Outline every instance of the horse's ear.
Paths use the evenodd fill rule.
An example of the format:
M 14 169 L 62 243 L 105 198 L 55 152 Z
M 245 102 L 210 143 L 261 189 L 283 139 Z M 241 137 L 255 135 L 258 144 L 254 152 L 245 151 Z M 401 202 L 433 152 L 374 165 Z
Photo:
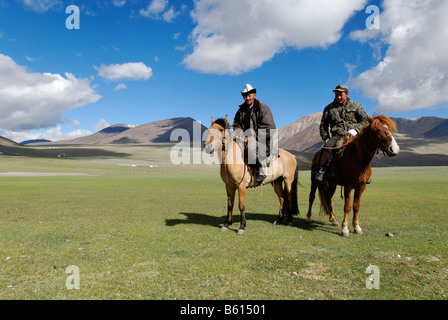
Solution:
M 212 126 L 215 122 L 215 121 L 213 117 L 212 115 L 211 120 L 211 121 Z
M 225 120 L 226 123 L 228 123 L 228 115 L 226 115 Z

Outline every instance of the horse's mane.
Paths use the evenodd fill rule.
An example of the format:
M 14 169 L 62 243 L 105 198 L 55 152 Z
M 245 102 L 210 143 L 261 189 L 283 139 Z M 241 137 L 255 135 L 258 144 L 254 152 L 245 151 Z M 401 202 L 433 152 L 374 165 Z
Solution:
M 225 119 L 221 118 L 218 119 L 214 122 L 219 125 L 225 129 L 230 129 L 230 124 Z
M 392 134 L 397 131 L 396 124 L 393 120 L 386 116 L 381 114 L 380 115 L 374 114 L 373 119 L 372 117 L 368 117 L 369 124 L 365 126 L 357 136 L 353 137 L 345 137 L 343 141 L 343 146 L 347 146 L 351 144 L 355 144 L 355 149 L 360 157 L 362 156 L 363 150 L 361 146 L 361 139 L 368 130 L 372 129 L 372 126 L 378 126 L 378 121 L 384 125 L 386 125 Z
M 381 115 L 374 115 L 374 119 L 372 120 L 378 120 L 388 127 L 389 131 L 391 131 L 391 133 L 393 133 L 397 131 L 396 123 L 391 119 L 388 117 L 384 115 L 380 114 Z

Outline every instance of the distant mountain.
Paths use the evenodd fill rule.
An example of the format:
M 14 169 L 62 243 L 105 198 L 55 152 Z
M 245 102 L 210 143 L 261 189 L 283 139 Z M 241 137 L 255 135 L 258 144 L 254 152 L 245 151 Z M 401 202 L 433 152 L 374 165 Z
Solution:
M 61 142 L 61 141 L 56 142 L 53 144 L 102 144 L 120 134 L 136 126 L 133 125 L 119 123 L 121 124 L 116 124 L 103 129 L 91 135 L 86 136 L 78 138 L 71 140 Z
M 116 124 L 91 135 L 85 136 L 71 140 L 51 142 L 43 144 L 59 145 L 82 144 L 91 144 L 95 145 L 106 144 L 137 144 L 160 143 L 178 142 L 180 139 L 177 133 L 182 132 L 189 137 L 183 137 L 191 142 L 194 140 L 201 140 L 203 132 L 208 129 L 192 118 L 188 117 L 180 117 L 165 120 L 152 122 L 138 126 L 126 124 Z M 195 126 L 199 129 L 196 134 L 193 129 Z M 170 140 L 173 133 L 173 141 Z
M 137 126 L 115 136 L 107 141 L 105 143 L 118 144 L 124 144 L 131 143 L 135 144 L 156 143 L 164 143 L 177 142 L 179 141 L 178 136 L 176 133 L 181 132 L 189 135 L 184 137 L 189 139 L 190 143 L 194 140 L 201 140 L 203 132 L 208 129 L 192 118 L 188 117 L 180 117 L 148 123 L 143 125 Z M 193 129 L 195 125 L 199 129 L 196 135 L 193 134 Z M 173 140 L 170 139 L 173 132 Z
M 397 129 L 398 133 L 403 134 L 409 137 L 420 138 L 439 138 L 448 136 L 448 119 L 444 119 L 435 117 L 422 117 L 415 119 L 410 119 L 394 118 L 390 118 L 393 119 L 397 125 Z
M 319 127 L 322 115 L 322 112 L 318 112 L 306 116 L 302 118 L 291 124 L 285 126 L 279 129 L 279 147 L 290 150 L 299 151 L 311 151 L 315 150 L 316 144 L 322 145 L 322 141 L 320 137 L 319 131 Z
M 444 119 L 433 117 L 422 117 L 415 119 L 409 119 L 395 118 L 391 117 L 392 121 L 393 119 L 397 125 L 397 129 L 399 134 L 404 134 L 409 137 L 420 138 L 437 138 L 444 137 L 448 136 L 448 119 Z
M 0 145 L 5 146 L 11 146 L 16 147 L 14 146 L 19 146 L 19 144 L 11 140 L 4 137 L 0 136 Z
M 433 138 L 448 137 L 448 120 L 445 120 L 434 128 L 424 133 L 425 137 L 429 138 Z
M 50 140 L 42 139 L 36 139 L 32 140 L 27 140 L 20 143 L 18 144 L 23 145 L 35 144 L 42 143 L 51 142 Z

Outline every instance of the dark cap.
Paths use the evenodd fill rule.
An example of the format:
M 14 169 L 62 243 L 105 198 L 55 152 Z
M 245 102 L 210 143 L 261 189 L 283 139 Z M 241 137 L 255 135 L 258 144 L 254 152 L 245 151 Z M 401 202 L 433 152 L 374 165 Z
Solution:
M 343 85 L 340 85 L 336 86 L 335 90 L 332 91 L 334 92 L 346 92 L 348 93 L 349 91 L 347 86 Z

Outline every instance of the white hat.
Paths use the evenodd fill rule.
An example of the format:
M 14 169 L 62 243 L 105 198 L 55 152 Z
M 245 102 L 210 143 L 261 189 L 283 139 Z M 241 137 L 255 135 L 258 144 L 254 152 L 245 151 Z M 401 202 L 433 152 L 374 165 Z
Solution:
M 243 95 L 251 93 L 256 93 L 256 89 L 255 89 L 249 84 L 245 84 L 243 91 L 240 93 Z

